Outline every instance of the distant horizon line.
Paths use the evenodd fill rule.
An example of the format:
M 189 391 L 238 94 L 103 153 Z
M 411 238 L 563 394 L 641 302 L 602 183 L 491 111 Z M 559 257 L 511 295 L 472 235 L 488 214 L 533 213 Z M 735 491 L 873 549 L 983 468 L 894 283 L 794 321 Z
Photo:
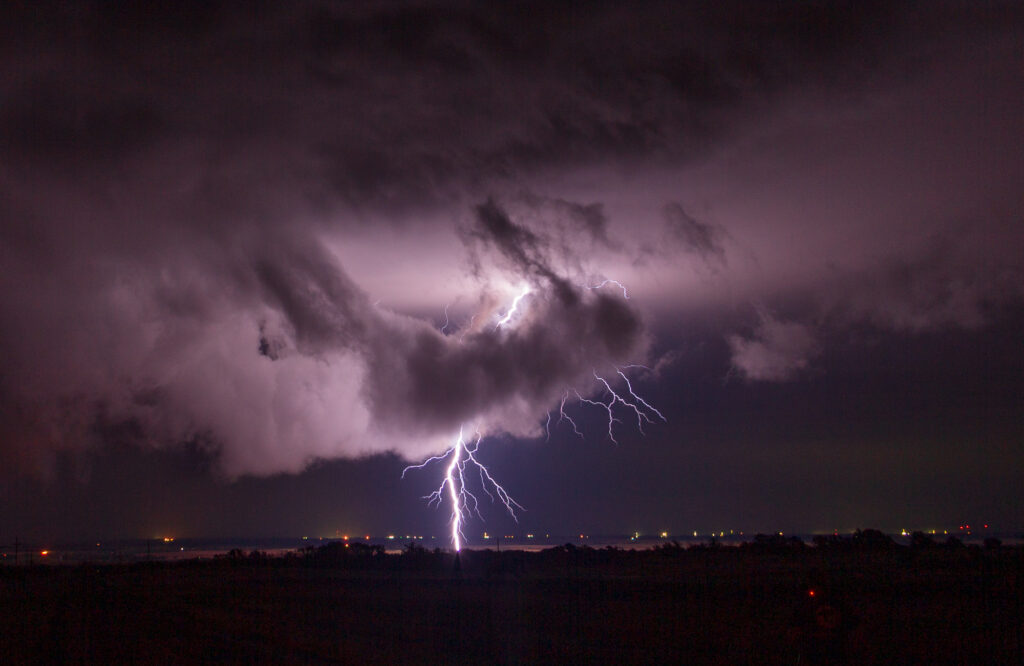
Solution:
M 818 536 L 849 536 L 861 531 L 874 530 L 891 537 L 909 537 L 916 532 L 931 537 L 1009 537 L 1024 538 L 1024 528 L 998 528 L 986 526 L 979 528 L 886 529 L 867 527 L 841 530 L 783 531 L 726 531 L 706 532 L 696 531 L 673 533 L 667 531 L 647 533 L 606 533 L 602 534 L 570 533 L 566 534 L 544 533 L 493 534 L 469 535 L 467 541 L 478 546 L 512 541 L 524 543 L 621 542 L 653 542 L 726 540 L 731 541 L 751 540 L 759 536 L 812 538 Z M 0 550 L 10 550 L 16 547 L 43 544 L 50 546 L 82 546 L 102 548 L 106 545 L 149 543 L 169 547 L 173 544 L 213 543 L 221 542 L 226 545 L 261 542 L 310 542 L 335 541 L 355 543 L 378 542 L 408 543 L 412 542 L 447 543 L 449 536 L 390 532 L 383 534 L 350 534 L 281 536 L 277 535 L 252 535 L 194 536 L 169 534 L 154 536 L 126 536 L 89 539 L 57 537 L 15 536 L 0 539 Z

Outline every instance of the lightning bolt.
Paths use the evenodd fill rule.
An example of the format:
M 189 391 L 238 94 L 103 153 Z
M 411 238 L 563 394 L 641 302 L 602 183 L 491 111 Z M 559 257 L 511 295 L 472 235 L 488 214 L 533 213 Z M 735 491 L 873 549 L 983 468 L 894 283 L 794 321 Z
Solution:
M 445 322 L 443 326 L 439 329 L 442 334 L 447 334 L 447 329 L 450 324 L 449 314 L 448 309 L 449 311 L 449 304 L 446 304 L 444 310 L 445 318 Z
M 408 471 L 414 469 L 423 469 L 432 463 L 449 459 L 443 480 L 437 489 L 424 497 L 430 505 L 440 506 L 446 494 L 452 507 L 452 516 L 450 524 L 452 544 L 455 551 L 459 552 L 465 539 L 462 526 L 474 513 L 483 521 L 479 506 L 479 501 L 475 494 L 468 489 L 466 482 L 467 467 L 475 467 L 478 471 L 481 487 L 493 503 L 496 499 L 501 502 L 513 519 L 518 522 L 516 510 L 525 511 L 494 478 L 476 456 L 483 438 L 481 433 L 477 432 L 476 441 L 467 444 L 462 427 L 455 444 L 442 454 L 431 457 L 419 464 L 407 466 L 402 473 L 402 479 Z
M 584 435 L 579 429 L 575 421 L 566 413 L 565 409 L 566 403 L 569 397 L 569 391 L 567 390 L 563 395 L 559 407 L 559 418 L 556 425 L 566 420 L 572 427 L 574 433 L 582 439 L 584 439 Z M 550 440 L 550 429 L 551 413 L 549 412 L 546 424 L 547 440 Z
M 525 511 L 494 478 L 476 456 L 484 436 L 478 430 L 474 441 L 467 443 L 463 425 L 454 444 L 441 454 L 429 457 L 421 463 L 405 467 L 401 475 L 403 479 L 408 471 L 423 469 L 435 463 L 447 461 L 443 478 L 437 489 L 424 497 L 430 505 L 440 506 L 446 498 L 451 505 L 450 529 L 453 548 L 459 553 L 465 540 L 463 525 L 475 514 L 483 521 L 479 499 L 467 486 L 466 472 L 471 466 L 477 470 L 480 486 L 491 502 L 500 501 L 512 518 L 518 523 L 517 510 Z M 559 404 L 557 425 L 565 421 L 572 427 L 574 433 L 582 439 L 584 435 L 573 418 L 566 412 L 566 404 L 573 393 L 579 403 L 599 407 L 608 414 L 608 438 L 618 445 L 614 432 L 614 424 L 623 422 L 615 416 L 617 404 L 636 416 L 638 430 L 644 434 L 644 424 L 653 424 L 655 417 L 666 422 L 664 415 L 635 392 L 629 379 L 620 367 L 615 367 L 616 372 L 625 384 L 626 394 L 616 391 L 608 380 L 594 369 L 592 373 L 595 380 L 603 389 L 604 400 L 585 398 L 578 390 L 571 388 L 565 391 Z M 527 286 L 514 299 L 506 313 L 498 319 L 495 330 L 510 324 L 524 298 L 532 292 Z M 587 289 L 599 289 L 612 283 L 621 289 L 624 298 L 629 299 L 627 288 L 618 281 L 609 279 Z M 549 410 L 545 424 L 548 440 L 551 434 L 552 414 Z M 449 321 L 446 307 L 446 322 L 441 331 L 446 331 Z M 645 366 L 627 365 L 626 369 Z M 464 328 L 460 340 L 465 334 Z
M 634 392 L 631 384 L 628 378 L 620 369 L 615 370 L 625 382 L 630 400 L 624 397 L 612 387 L 608 381 L 594 370 L 592 375 L 605 389 L 604 394 L 607 398 L 607 402 L 585 398 L 576 391 L 576 395 L 579 402 L 602 408 L 608 414 L 608 437 L 614 443 L 619 444 L 615 438 L 613 425 L 622 421 L 615 416 L 614 406 L 618 404 L 633 412 L 637 419 L 637 428 L 641 434 L 645 434 L 644 425 L 655 423 L 650 414 L 657 416 L 661 421 L 667 421 L 663 414 Z
M 565 413 L 565 404 L 568 398 L 568 391 L 565 392 L 560 404 L 560 412 L 559 423 L 563 420 L 568 421 L 571 425 L 575 434 L 584 439 L 582 432 L 578 428 L 576 422 Z
M 473 327 L 475 320 L 476 316 L 474 313 L 470 318 L 465 326 L 462 327 L 461 333 L 459 339 L 459 343 L 462 344 L 467 333 L 471 331 Z
M 663 422 L 667 422 L 666 417 L 658 410 L 648 403 L 641 397 L 634 392 L 631 384 L 627 376 L 623 373 L 621 369 L 617 369 L 617 374 L 619 374 L 625 382 L 627 389 L 632 397 L 646 409 L 655 414 Z M 636 410 L 640 413 L 639 409 L 633 404 L 625 403 Z M 653 422 L 645 416 L 644 416 L 648 423 Z M 623 402 L 621 398 L 619 400 Z
M 592 286 L 587 286 L 587 288 L 591 290 L 595 290 L 600 289 L 609 284 L 615 285 L 621 289 L 623 296 L 626 300 L 629 300 L 629 297 L 627 289 L 622 283 L 616 280 L 610 279 L 606 279 L 599 284 Z
M 531 289 L 527 286 L 513 301 L 507 313 L 501 318 L 500 318 L 495 327 L 495 330 L 509 323 L 510 320 L 517 310 L 522 299 L 531 293 Z

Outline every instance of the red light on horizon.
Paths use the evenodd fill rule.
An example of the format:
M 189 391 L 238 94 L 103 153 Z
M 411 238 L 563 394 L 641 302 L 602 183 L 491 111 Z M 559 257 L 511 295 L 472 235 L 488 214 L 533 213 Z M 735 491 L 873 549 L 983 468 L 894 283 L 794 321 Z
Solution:
M 816 591 L 814 589 L 810 589 L 808 593 L 810 597 L 814 597 L 816 595 Z

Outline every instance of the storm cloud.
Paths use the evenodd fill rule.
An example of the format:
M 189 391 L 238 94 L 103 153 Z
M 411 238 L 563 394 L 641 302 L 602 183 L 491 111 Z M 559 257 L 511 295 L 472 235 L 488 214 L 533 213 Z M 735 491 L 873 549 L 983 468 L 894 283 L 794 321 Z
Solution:
M 783 321 L 766 312 L 761 312 L 759 323 L 750 337 L 732 335 L 729 339 L 733 368 L 749 381 L 785 381 L 808 369 L 813 358 L 820 353 L 820 348 L 811 330 L 803 324 Z
M 567 390 L 594 391 L 594 372 L 645 361 L 654 346 L 652 323 L 684 313 L 711 324 L 731 353 L 719 374 L 737 371 L 752 383 L 789 381 L 812 369 L 837 329 L 869 325 L 886 332 L 979 328 L 1021 301 L 1019 117 L 1019 43 L 1020 7 L 1011 4 L 914 6 L 732 3 L 683 8 L 677 3 L 599 4 L 585 11 L 556 3 L 307 4 L 244 7 L 231 3 L 145 9 L 114 3 L 21 3 L 0 9 L 0 219 L 0 424 L 5 459 L 39 466 L 55 450 L 101 446 L 116 426 L 141 447 L 173 447 L 187 441 L 213 452 L 227 475 L 298 472 L 317 460 L 395 451 L 408 458 L 436 452 L 463 422 L 523 437 L 537 436 L 545 414 Z M 786 308 L 785 319 L 764 315 L 745 329 L 730 312 L 750 313 L 753 302 Z M 522 316 L 513 328 L 494 325 L 526 285 Z M 442 332 L 435 321 L 450 303 L 454 323 Z M 607 279 L 621 280 L 630 290 L 597 289 Z

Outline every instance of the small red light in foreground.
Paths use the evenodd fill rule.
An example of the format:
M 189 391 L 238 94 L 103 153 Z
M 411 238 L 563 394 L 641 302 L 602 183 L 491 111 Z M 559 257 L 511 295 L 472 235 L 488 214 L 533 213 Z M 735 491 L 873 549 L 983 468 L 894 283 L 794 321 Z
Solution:
M 810 597 L 814 597 L 816 595 L 816 591 L 812 589 L 808 593 Z

